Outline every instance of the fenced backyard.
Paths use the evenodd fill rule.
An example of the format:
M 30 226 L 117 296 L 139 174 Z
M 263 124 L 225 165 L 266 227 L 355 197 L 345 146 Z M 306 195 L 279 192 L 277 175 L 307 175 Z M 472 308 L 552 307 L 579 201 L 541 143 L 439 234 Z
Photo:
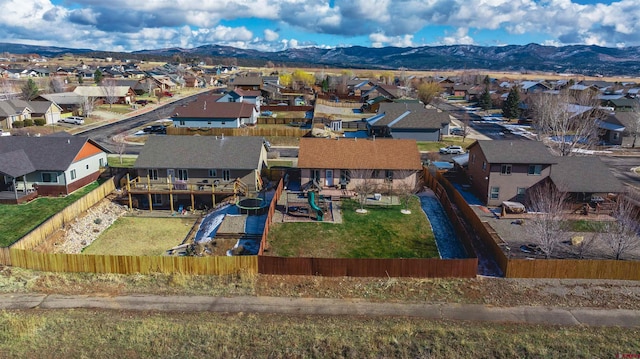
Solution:
M 510 258 L 503 249 L 505 244 L 497 233 L 488 222 L 482 221 L 457 190 L 440 172 L 434 178 L 425 170 L 425 177 L 430 176 L 443 186 L 451 199 L 461 213 L 464 220 L 472 227 L 474 232 L 490 252 L 498 264 L 506 278 L 546 278 L 569 279 L 604 279 L 627 280 L 640 280 L 640 261 L 629 261 L 598 259 L 522 259 Z

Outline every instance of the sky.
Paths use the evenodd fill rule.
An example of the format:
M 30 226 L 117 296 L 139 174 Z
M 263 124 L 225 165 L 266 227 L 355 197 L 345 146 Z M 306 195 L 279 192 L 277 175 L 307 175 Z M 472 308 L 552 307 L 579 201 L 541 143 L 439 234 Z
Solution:
M 352 46 L 381 47 L 387 46 L 408 47 L 466 44 L 484 46 L 520 45 L 531 43 L 554 46 L 581 44 L 614 47 L 640 46 L 640 0 L 605 1 L 583 0 L 223 0 L 0 0 L 0 42 L 125 52 L 175 47 L 190 48 L 211 44 L 226 45 L 241 48 L 273 51 L 312 46 L 326 48 Z

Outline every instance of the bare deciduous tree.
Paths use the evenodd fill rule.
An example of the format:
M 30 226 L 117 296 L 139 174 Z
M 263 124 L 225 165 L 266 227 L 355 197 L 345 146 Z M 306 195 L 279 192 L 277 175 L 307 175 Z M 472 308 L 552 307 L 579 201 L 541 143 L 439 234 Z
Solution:
M 567 197 L 566 192 L 559 191 L 553 184 L 547 182 L 534 187 L 527 192 L 527 203 L 528 211 L 536 214 L 526 221 L 526 223 L 534 237 L 534 241 L 542 253 L 547 258 L 551 257 L 554 253 L 558 244 L 562 241 L 562 211 L 564 208 Z
M 632 133 L 633 139 L 632 146 L 630 147 L 635 148 L 637 139 L 639 134 L 640 134 L 640 100 L 639 102 L 637 98 L 634 102 L 634 105 L 632 109 L 633 119 L 633 127 L 629 129 Z
M 409 202 L 417 190 L 417 184 L 418 182 L 415 175 L 417 171 L 413 170 L 398 170 L 393 172 L 398 178 L 398 183 L 395 187 L 395 191 L 399 197 L 403 206 L 404 213 L 410 213 L 409 208 Z
M 123 161 L 123 155 L 125 152 L 126 148 L 126 144 L 125 135 L 123 134 L 119 134 L 112 137 L 112 141 L 116 144 L 116 152 L 119 156 L 120 162 L 122 165 Z
M 621 260 L 625 254 L 640 247 L 640 238 L 638 234 L 640 231 L 640 224 L 638 220 L 640 213 L 639 208 L 630 200 L 625 197 L 619 197 L 616 206 L 613 211 L 612 216 L 616 218 L 616 222 L 607 223 L 601 237 L 610 249 L 615 260 Z
M 364 212 L 364 205 L 369 195 L 375 192 L 377 188 L 377 185 L 374 179 L 372 178 L 374 171 L 370 169 L 357 169 L 350 171 L 350 179 L 355 182 L 355 190 L 357 193 L 360 206 L 360 211 Z
M 20 91 L 16 85 L 14 81 L 4 78 L 0 78 L 0 100 L 10 100 L 17 99 L 20 93 Z
M 117 91 L 117 84 L 116 80 L 109 78 L 111 79 L 106 79 L 102 81 L 102 90 L 106 101 L 109 105 L 110 110 L 111 109 L 113 103 L 117 102 L 118 98 Z
M 62 77 L 58 76 L 54 76 L 50 78 L 50 82 L 49 84 L 50 88 L 53 93 L 61 93 L 65 91 L 66 86 L 65 79 Z
M 82 113 L 83 116 L 87 117 L 91 116 L 91 115 L 95 109 L 96 102 L 94 98 L 92 97 L 85 96 L 83 99 L 82 103 L 80 105 Z
M 574 150 L 580 147 L 589 148 L 597 143 L 599 131 L 597 119 L 604 114 L 599 108 L 599 101 L 595 94 L 587 90 L 579 92 L 572 92 L 568 90 L 563 90 L 559 94 L 539 93 L 532 98 L 531 104 L 534 117 L 533 121 L 538 132 L 538 138 L 541 139 L 545 136 L 551 136 L 556 144 L 560 155 L 567 156 L 574 154 Z

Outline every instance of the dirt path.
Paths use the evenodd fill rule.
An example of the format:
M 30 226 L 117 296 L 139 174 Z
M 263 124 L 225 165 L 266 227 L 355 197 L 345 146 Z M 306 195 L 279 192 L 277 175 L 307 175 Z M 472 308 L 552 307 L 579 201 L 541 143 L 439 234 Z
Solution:
M 452 320 L 573 326 L 603 326 L 640 327 L 640 310 L 613 309 L 537 307 L 533 306 L 499 307 L 481 305 L 402 303 L 377 303 L 354 299 L 295 298 L 242 296 L 238 297 L 184 296 L 164 296 L 152 295 L 118 296 L 111 297 L 78 295 L 72 296 L 36 294 L 0 294 L 0 310 L 56 309 L 67 309 L 86 308 L 95 309 L 170 312 L 174 311 L 191 312 L 258 313 L 310 315 L 349 316 L 349 315 L 375 317 L 394 316 L 415 317 L 433 320 Z

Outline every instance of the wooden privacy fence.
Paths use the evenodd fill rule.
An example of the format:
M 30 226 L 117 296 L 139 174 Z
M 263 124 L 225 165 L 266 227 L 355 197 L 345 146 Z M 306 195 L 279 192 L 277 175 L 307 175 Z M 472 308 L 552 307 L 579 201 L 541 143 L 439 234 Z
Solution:
M 438 182 L 446 188 L 447 192 L 462 214 L 464 218 L 473 229 L 475 233 L 492 254 L 506 277 L 511 278 L 546 278 L 569 279 L 605 279 L 628 280 L 640 280 L 640 261 L 568 259 L 518 259 L 508 258 L 500 246 L 502 240 L 488 222 L 483 222 L 454 187 L 438 172 L 437 177 Z
M 10 256 L 10 252 L 8 247 L 1 247 L 0 250 L 0 264 L 7 265 L 12 265 L 11 259 Z
M 10 248 L 23 249 L 33 249 L 39 245 L 49 236 L 66 225 L 74 220 L 81 214 L 104 198 L 109 194 L 115 190 L 115 182 L 112 177 L 98 187 L 51 217 L 19 240 L 10 246 Z
M 260 256 L 258 262 L 258 270 L 259 274 L 282 275 L 312 275 L 333 277 L 338 276 L 367 277 L 411 277 L 424 278 L 443 277 L 472 278 L 476 277 L 477 265 L 477 258 L 461 259 L 363 259 L 341 258 L 292 258 L 265 256 Z
M 259 127 L 231 128 L 185 128 L 167 127 L 167 135 L 192 135 L 215 136 L 258 136 L 262 137 L 269 136 L 300 137 L 304 136 L 310 131 L 294 127 L 288 126 L 272 127 L 266 128 L 257 126 Z
M 270 227 L 273 221 L 273 216 L 276 210 L 277 203 L 282 193 L 283 189 L 283 179 L 281 178 L 278 185 L 269 207 L 267 219 L 266 219 L 261 241 L 260 247 L 258 255 L 263 255 L 265 249 L 267 245 L 267 240 Z
M 537 259 L 533 260 L 523 259 L 508 259 L 507 277 L 514 278 L 561 278 L 592 279 L 640 280 L 640 261 L 605 260 L 558 259 Z
M 468 232 L 462 220 L 455 210 L 447 192 L 441 184 L 431 175 L 426 167 L 423 167 L 423 176 L 426 186 L 432 190 L 438 199 L 452 225 L 453 228 L 464 247 L 466 252 L 469 257 L 476 257 L 471 240 L 471 236 Z
M 258 266 L 258 256 L 227 256 L 193 257 L 161 256 L 126 256 L 104 255 L 66 254 L 43 253 L 11 248 L 10 252 L 12 265 L 28 269 L 56 272 L 116 273 L 121 274 L 176 273 L 190 275 L 223 275 L 241 273 L 256 274 Z

